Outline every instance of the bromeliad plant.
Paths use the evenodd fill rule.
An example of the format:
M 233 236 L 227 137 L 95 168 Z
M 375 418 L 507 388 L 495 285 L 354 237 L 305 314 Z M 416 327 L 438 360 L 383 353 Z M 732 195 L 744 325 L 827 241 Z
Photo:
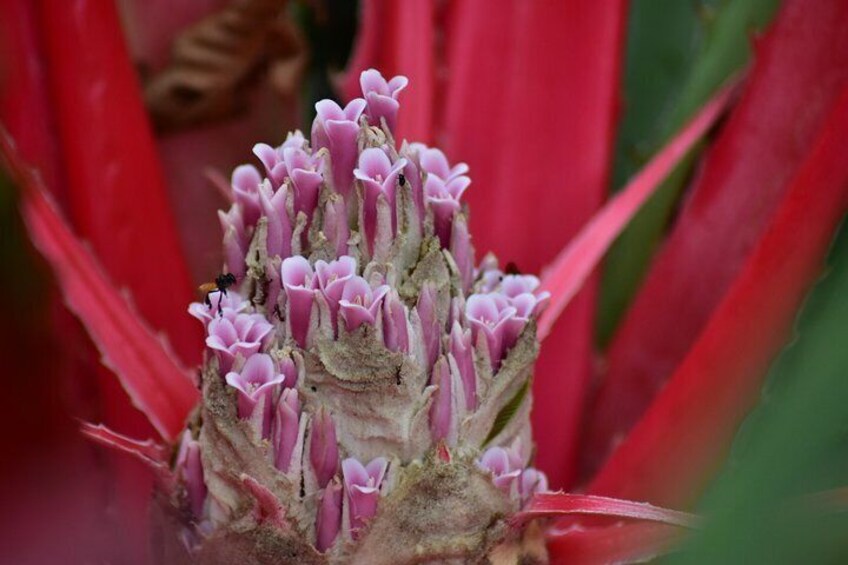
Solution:
M 227 552 L 298 551 L 301 557 L 319 560 L 368 555 L 368 545 L 385 539 L 387 518 L 435 501 L 476 500 L 482 488 L 494 521 L 484 527 L 471 519 L 440 531 L 447 514 L 418 533 L 448 532 L 420 550 L 428 555 L 487 555 L 493 560 L 544 555 L 532 539 L 544 529 L 552 559 L 623 561 L 654 555 L 697 523 L 688 515 L 591 495 L 524 492 L 545 486 L 541 476 L 527 466 L 533 453 L 525 431 L 531 393 L 496 396 L 498 387 L 528 383 L 534 329 L 554 357 L 583 356 L 591 313 L 586 296 L 570 301 L 631 215 L 722 111 L 729 93 L 721 93 L 615 198 L 592 219 L 542 276 L 500 282 L 490 260 L 475 266 L 464 230 L 466 211 L 458 204 L 467 171 L 425 158 L 423 147 L 394 143 L 411 132 L 428 141 L 447 130 L 446 147 L 474 165 L 478 247 L 506 249 L 505 259 L 528 259 L 534 269 L 553 256 L 560 243 L 542 238 L 563 224 L 583 223 L 601 202 L 616 88 L 618 49 L 625 2 L 568 12 L 570 3 L 491 13 L 485 2 L 451 2 L 449 48 L 436 50 L 432 14 L 415 11 L 426 4 L 365 2 L 363 37 L 353 68 L 407 69 L 414 80 L 403 94 L 416 110 L 394 118 L 401 81 L 367 83 L 366 97 L 343 108 L 322 102 L 311 143 L 293 136 L 281 148 L 259 147 L 263 171 L 239 168 L 233 178 L 234 208 L 223 216 L 227 270 L 238 275 L 239 288 L 192 308 L 209 335 L 200 396 L 194 375 L 182 369 L 76 239 L 4 137 L 4 152 L 27 187 L 24 210 L 34 238 L 56 269 L 70 307 L 80 316 L 134 401 L 166 442 L 141 442 L 89 425 L 85 433 L 146 461 L 161 478 L 159 509 L 172 551 L 225 559 Z M 757 393 L 764 366 L 784 341 L 792 316 L 846 207 L 845 129 L 848 125 L 844 3 L 788 2 L 759 48 L 742 97 L 716 140 L 651 274 L 609 351 L 610 367 L 585 434 L 578 433 L 587 380 L 586 362 L 553 372 L 543 356 L 534 378 L 536 458 L 555 486 L 573 485 L 579 444 L 585 468 L 595 469 L 614 445 L 613 455 L 585 483 L 589 492 L 689 509 Z M 45 169 L 51 189 L 67 178 L 76 222 L 113 278 L 144 283 L 134 298 L 154 327 L 166 328 L 184 359 L 200 342 L 170 304 L 187 284 L 167 216 L 153 152 L 132 78 L 108 11 L 90 10 L 84 22 L 109 33 L 91 33 L 69 14 L 71 1 L 43 13 L 51 74 L 63 87 L 56 112 L 70 171 L 60 177 L 38 142 L 41 123 L 11 123 L 23 152 Z M 382 427 L 359 417 L 362 405 L 344 401 L 375 384 L 388 390 L 379 406 L 400 408 Z M 404 486 L 442 473 L 474 483 L 455 495 L 444 487 L 420 489 L 403 505 Z M 480 62 L 480 44 L 515 46 L 501 64 L 517 75 L 507 82 Z M 593 64 L 550 74 L 550 58 L 537 55 L 557 48 Z M 121 220 L 121 235 L 143 233 L 146 241 L 128 253 L 113 241 L 116 223 L 96 221 L 104 213 Z M 30 75 L 15 83 L 22 100 L 35 105 L 45 94 Z M 601 514 L 626 520 L 552 523 L 544 519 L 572 514 Z M 449 89 L 440 89 L 434 52 L 446 55 L 452 75 Z M 102 121 L 110 110 L 123 116 L 128 136 Z M 83 61 L 61 46 L 68 40 L 89 44 Z M 371 369 L 360 383 L 345 383 L 364 362 Z M 141 181 L 144 198 L 126 199 L 126 187 Z M 558 100 L 557 112 L 542 113 L 534 101 Z M 100 66 L 117 69 L 111 81 L 96 80 Z M 392 49 L 374 49 L 387 25 Z M 565 206 L 549 205 L 554 189 L 569 197 Z M 421 61 L 403 59 L 433 42 Z M 481 424 L 474 442 L 462 422 Z M 572 314 L 556 327 L 553 323 L 568 303 Z M 535 310 L 543 292 L 551 293 L 545 310 Z M 509 203 L 509 208 L 485 205 L 485 198 Z M 92 132 L 100 143 L 78 143 Z
M 205 327 L 207 352 L 199 380 L 199 407 L 195 386 L 116 293 L 66 227 L 35 180 L 21 170 L 20 177 L 30 188 L 28 214 L 34 236 L 65 282 L 69 303 L 87 324 L 133 398 L 165 438 L 179 438 L 174 447 L 129 439 L 101 426 L 83 426 L 90 438 L 130 453 L 149 464 L 159 475 L 156 550 L 163 562 L 343 562 L 388 563 L 450 560 L 547 561 L 540 517 L 584 513 L 659 522 L 675 528 L 693 526 L 692 516 L 636 503 L 593 496 L 549 495 L 546 474 L 533 467 L 530 384 L 539 335 L 543 337 L 622 227 L 678 158 L 715 120 L 731 95 L 725 89 L 621 196 L 613 200 L 553 266 L 543 285 L 535 275 L 505 274 L 491 254 L 476 266 L 462 195 L 471 182 L 464 163 L 451 166 L 442 151 L 417 143 L 396 145 L 392 131 L 406 77 L 386 81 L 375 69 L 362 72 L 362 95 L 343 108 L 327 100 L 318 103 L 310 141 L 296 131 L 278 148 L 258 143 L 253 150 L 265 170 L 243 164 L 232 173 L 232 207 L 221 214 L 227 274 L 189 312 Z M 7 139 L 5 154 L 15 156 Z

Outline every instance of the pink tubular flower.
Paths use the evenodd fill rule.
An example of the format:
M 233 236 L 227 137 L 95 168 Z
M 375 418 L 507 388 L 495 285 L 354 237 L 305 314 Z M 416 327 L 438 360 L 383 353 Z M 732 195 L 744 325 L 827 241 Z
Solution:
M 430 384 L 437 387 L 434 400 L 430 408 L 430 429 L 432 438 L 437 441 L 445 440 L 448 445 L 454 445 L 456 441 L 456 435 L 455 431 L 457 415 L 455 393 L 451 369 L 447 360 L 442 356 L 433 367 Z
M 359 132 L 359 119 L 365 109 L 366 101 L 360 97 L 350 101 L 344 109 L 331 100 L 322 100 L 315 104 L 316 114 L 312 128 L 312 140 L 313 152 L 325 147 L 329 151 L 333 181 L 333 189 L 346 198 L 350 195 L 353 180 L 352 171 L 355 167 L 358 154 L 357 139 Z
M 473 280 L 474 270 L 474 250 L 471 244 L 471 238 L 468 227 L 467 219 L 462 214 L 454 217 L 453 221 L 450 245 L 450 252 L 455 262 L 458 269 L 463 290 L 466 293 L 470 292 Z
M 401 351 L 408 354 L 410 348 L 410 329 L 408 319 L 408 310 L 401 300 L 396 290 L 392 289 L 387 295 L 383 305 L 383 334 L 384 342 L 387 348 L 392 351 Z
M 419 220 L 423 221 L 426 214 L 426 209 L 423 188 L 422 172 L 417 162 L 417 153 L 408 145 L 404 144 L 399 151 L 400 156 L 406 159 L 407 162 L 403 170 L 403 174 L 410 185 L 412 197 L 418 214 Z
M 448 182 L 467 174 L 469 170 L 468 165 L 463 162 L 451 167 L 445 154 L 440 150 L 436 148 L 428 148 L 422 144 L 416 144 L 418 146 L 418 161 L 422 170 L 430 176 L 436 176 L 446 182 Z
M 331 547 L 337 538 L 341 528 L 342 514 L 342 484 L 336 479 L 327 485 L 322 494 L 320 505 L 317 512 L 316 529 L 316 549 L 320 552 L 324 552 Z
M 393 164 L 384 151 L 378 148 L 367 148 L 359 156 L 358 167 L 354 171 L 354 176 L 362 183 L 364 191 L 364 205 L 363 209 L 364 223 L 364 233 L 373 251 L 378 219 L 377 209 L 379 198 L 384 198 L 389 208 L 392 226 L 392 233 L 396 233 L 397 219 L 395 211 L 396 192 L 399 179 L 399 175 L 407 163 L 406 159 L 400 158 Z
M 336 473 L 339 463 L 339 453 L 334 422 L 328 410 L 321 406 L 314 415 L 310 432 L 310 462 L 314 470 L 319 487 L 324 488 Z
M 450 246 L 453 216 L 460 210 L 460 198 L 471 182 L 470 178 L 466 176 L 458 176 L 447 181 L 435 175 L 428 175 L 424 185 L 424 192 L 426 200 L 433 212 L 436 233 L 445 248 Z
M 539 278 L 532 275 L 505 275 L 500 282 L 500 293 L 507 297 L 510 304 L 516 308 L 518 318 L 528 319 L 532 316 L 538 316 L 550 298 L 550 293 L 546 291 L 535 293 L 540 284 Z
M 227 271 L 234 274 L 238 278 L 242 278 L 245 273 L 245 258 L 247 253 L 249 242 L 242 211 L 242 207 L 235 202 L 230 208 L 228 212 L 218 211 L 219 221 L 224 235 L 223 239 L 224 257 Z
M 441 349 L 441 338 L 443 331 L 439 324 L 436 301 L 435 291 L 431 284 L 425 283 L 422 287 L 415 310 L 421 325 L 421 338 L 427 363 L 428 370 L 432 370 L 434 364 L 439 356 Z
M 522 503 L 526 503 L 535 494 L 549 491 L 547 475 L 543 472 L 530 466 L 522 472 L 518 483 L 519 493 Z
M 490 294 L 475 294 L 469 297 L 466 306 L 466 316 L 471 326 L 474 343 L 478 343 L 479 336 L 484 335 L 492 368 L 496 372 L 506 352 L 511 348 L 524 325 L 525 322 L 516 318 L 516 308 L 509 305 L 507 300 L 503 296 L 494 293 Z
M 279 367 L 279 371 L 285 378 L 282 384 L 283 388 L 296 388 L 298 381 L 298 368 L 294 361 L 289 357 L 287 356 L 277 361 Z
M 379 71 L 375 69 L 370 69 L 363 72 L 360 77 L 360 85 L 364 96 L 367 102 L 367 107 L 365 111 L 369 124 L 380 128 L 382 119 L 384 119 L 390 131 L 395 131 L 399 106 L 397 99 L 399 94 L 408 85 L 408 79 L 404 76 L 395 76 L 387 82 Z
M 271 181 L 275 189 L 282 185 L 291 172 L 284 158 L 285 151 L 289 149 L 302 150 L 306 144 L 306 140 L 300 131 L 288 134 L 289 135 L 283 144 L 276 148 L 264 143 L 259 143 L 254 146 L 253 152 L 259 160 L 263 163 L 267 176 Z
M 270 355 L 258 353 L 249 357 L 240 372 L 232 371 L 225 376 L 226 383 L 238 391 L 238 416 L 243 419 L 256 419 L 260 425 L 261 437 L 267 438 L 270 434 L 272 415 L 272 403 L 277 389 L 281 386 L 291 386 L 292 382 L 287 382 L 287 376 L 277 371 Z
M 455 321 L 450 336 L 450 355 L 453 359 L 459 372 L 464 389 L 465 406 L 467 411 L 472 411 L 476 409 L 477 405 L 477 381 L 476 370 L 474 364 L 474 354 L 471 331 L 467 329 L 464 331 L 458 321 Z
M 255 224 L 260 215 L 259 200 L 259 187 L 262 182 L 262 178 L 258 170 L 252 165 L 243 165 L 235 168 L 232 174 L 231 183 L 234 202 L 239 205 L 244 217 L 244 221 L 248 224 Z
M 246 358 L 258 352 L 262 346 L 263 342 L 274 328 L 261 314 L 249 314 L 241 313 L 237 314 L 233 312 L 228 316 L 219 317 L 212 320 L 207 327 L 206 346 L 216 351 L 222 371 L 229 371 L 237 355 Z
M 493 447 L 486 450 L 481 458 L 478 462 L 478 466 L 483 470 L 490 472 L 492 475 L 494 484 L 502 490 L 507 492 L 511 491 L 513 484 L 520 476 L 522 472 L 521 468 L 515 464 L 514 457 L 507 448 L 499 447 Z
M 345 284 L 339 304 L 341 316 L 345 323 L 346 330 L 350 332 L 355 330 L 363 324 L 374 325 L 376 321 L 382 301 L 390 289 L 387 285 L 381 285 L 373 290 L 364 278 L 357 276 L 353 276 Z
M 269 255 L 284 257 L 291 255 L 292 247 L 292 223 L 287 210 L 287 201 L 289 197 L 289 191 L 286 185 L 281 186 L 275 191 L 271 188 L 270 183 L 266 182 L 260 186 L 259 200 L 262 213 L 267 219 L 267 228 L 266 247 Z
M 306 346 L 312 315 L 312 310 L 316 281 L 312 268 L 308 260 L 301 256 L 292 256 L 283 260 L 281 268 L 281 277 L 287 300 L 286 307 L 288 324 L 293 339 L 302 347 Z
M 521 294 L 532 293 L 540 286 L 540 280 L 535 275 L 503 275 L 500 281 L 500 292 L 509 298 L 513 298 Z
M 322 174 L 317 171 L 320 165 L 320 158 L 311 156 L 302 149 L 290 147 L 283 150 L 283 162 L 287 174 L 290 179 L 294 192 L 294 210 L 295 218 L 300 212 L 306 215 L 308 225 L 317 204 L 320 186 L 323 180 Z
M 383 456 L 374 459 L 364 467 L 356 458 L 345 459 L 342 463 L 343 476 L 351 534 L 355 540 L 359 532 L 376 513 L 381 484 L 387 470 L 388 462 Z
M 348 256 L 342 256 L 330 262 L 319 260 L 315 262 L 315 273 L 317 277 L 318 286 L 326 300 L 330 310 L 332 325 L 335 332 L 337 325 L 337 318 L 339 306 L 343 291 L 347 282 L 356 275 L 357 263 L 355 258 Z
M 289 471 L 294 452 L 298 442 L 300 426 L 301 407 L 297 389 L 288 388 L 283 390 L 278 402 L 274 422 L 272 439 L 274 454 L 274 463 L 277 469 L 285 473 Z
M 192 515 L 198 521 L 203 513 L 203 508 L 207 492 L 201 460 L 200 445 L 198 441 L 193 438 L 190 430 L 184 430 L 176 462 L 175 472 L 184 482 Z

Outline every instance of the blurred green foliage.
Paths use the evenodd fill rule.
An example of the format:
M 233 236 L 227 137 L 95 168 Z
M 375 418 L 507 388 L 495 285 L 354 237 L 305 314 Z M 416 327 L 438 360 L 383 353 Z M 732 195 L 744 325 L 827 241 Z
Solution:
M 750 55 L 750 35 L 770 22 L 780 0 L 632 0 L 630 8 L 624 87 L 624 111 L 616 147 L 613 175 L 613 190 L 621 188 L 731 75 L 743 68 Z M 654 253 L 671 219 L 699 149 L 696 148 L 677 168 L 621 235 L 610 251 L 605 262 L 600 298 L 597 337 L 599 344 L 606 345 L 639 286 Z
M 668 561 L 683 564 L 743 564 L 848 563 L 848 493 L 841 494 L 841 501 L 831 493 L 826 497 L 830 505 L 812 501 L 809 495 L 848 486 L 848 349 L 846 339 L 848 324 L 848 230 L 843 226 L 830 253 L 829 271 L 807 298 L 796 327 L 796 338 L 773 364 L 759 406 L 751 413 L 735 439 L 731 455 L 722 473 L 702 500 L 697 511 L 707 517 L 706 528 L 694 536 L 684 550 Z
M 9 319 L 16 319 L 22 332 L 26 328 L 35 328 L 43 323 L 47 308 L 46 300 L 47 290 L 47 272 L 43 264 L 37 259 L 29 239 L 18 209 L 19 199 L 18 191 L 0 168 L 0 266 L 0 293 L 4 298 L 3 309 Z
M 321 0 L 310 2 L 296 2 L 291 5 L 292 15 L 304 34 L 309 45 L 310 60 L 303 83 L 301 96 L 302 106 L 302 127 L 307 137 L 315 114 L 314 104 L 321 99 L 331 99 L 341 102 L 331 83 L 332 75 L 338 75 L 345 68 L 351 53 L 358 25 L 359 13 L 359 2 L 352 0 Z

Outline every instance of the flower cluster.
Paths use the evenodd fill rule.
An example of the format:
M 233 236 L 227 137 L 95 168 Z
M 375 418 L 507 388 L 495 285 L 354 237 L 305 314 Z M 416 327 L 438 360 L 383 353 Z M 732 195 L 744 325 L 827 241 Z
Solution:
M 522 455 L 520 442 L 516 442 L 513 446 L 501 447 L 497 446 L 487 449 L 477 463 L 479 467 L 491 473 L 496 486 L 506 492 L 514 496 L 517 494 L 523 502 L 528 501 L 531 496 L 538 492 L 544 492 L 548 490 L 547 478 L 541 471 L 524 465 L 525 459 Z
M 191 515 L 189 550 L 200 556 L 219 539 L 274 524 L 274 536 L 314 559 L 337 562 L 355 555 L 367 561 L 388 535 L 398 543 L 411 532 L 397 532 L 399 520 L 435 523 L 431 513 L 448 512 L 444 505 L 460 503 L 480 515 L 449 534 L 465 538 L 463 555 L 486 555 L 493 524 L 519 509 L 532 493 L 546 489 L 545 476 L 530 466 L 529 381 L 537 349 L 534 320 L 547 300 L 535 276 L 504 274 L 490 256 L 476 269 L 462 196 L 471 183 L 465 163 L 451 166 L 442 151 L 417 143 L 396 145 L 393 135 L 406 78 L 385 79 L 374 69 L 361 74 L 363 96 L 342 107 L 327 99 L 318 103 L 310 141 L 297 131 L 278 147 L 258 143 L 253 150 L 262 166 L 242 165 L 232 173 L 232 207 L 219 215 L 224 233 L 225 269 L 236 276 L 239 288 L 210 294 L 211 307 L 197 302 L 188 309 L 206 327 L 208 353 L 202 377 L 203 401 L 200 414 L 185 433 L 176 463 L 184 494 L 182 503 Z M 421 504 L 421 489 L 443 489 L 450 497 Z M 440 553 L 419 537 L 417 551 Z M 429 532 L 444 543 L 445 533 Z

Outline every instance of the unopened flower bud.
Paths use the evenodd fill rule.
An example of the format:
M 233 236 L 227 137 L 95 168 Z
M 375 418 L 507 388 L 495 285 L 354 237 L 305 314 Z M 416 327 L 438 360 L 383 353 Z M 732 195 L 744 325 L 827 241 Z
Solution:
M 288 472 L 294 451 L 298 441 L 301 408 L 298 394 L 296 389 L 285 389 L 280 397 L 275 415 L 273 435 L 274 459 L 276 468 L 283 472 Z
M 337 538 L 341 529 L 342 513 L 342 487 L 337 478 L 327 485 L 321 496 L 320 505 L 317 512 L 316 531 L 316 549 L 320 552 L 324 552 L 331 547 Z
M 339 453 L 334 422 L 329 412 L 322 405 L 316 412 L 313 418 L 310 433 L 310 462 L 314 470 L 319 487 L 324 488 L 336 473 L 339 463 Z

